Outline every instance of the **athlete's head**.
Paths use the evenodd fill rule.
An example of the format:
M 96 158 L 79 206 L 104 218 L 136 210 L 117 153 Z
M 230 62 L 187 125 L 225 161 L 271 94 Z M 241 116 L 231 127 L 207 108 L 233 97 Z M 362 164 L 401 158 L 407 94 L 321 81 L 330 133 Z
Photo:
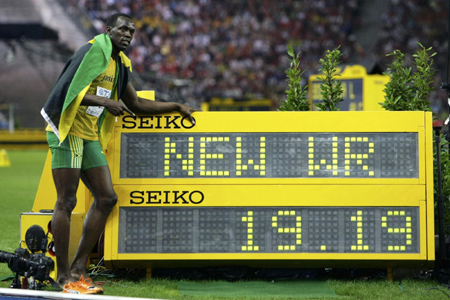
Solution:
M 119 51 L 123 51 L 127 49 L 131 42 L 135 31 L 135 27 L 131 17 L 129 15 L 121 13 L 117 13 L 110 16 L 106 23 L 106 33 L 110 36 L 113 47 Z

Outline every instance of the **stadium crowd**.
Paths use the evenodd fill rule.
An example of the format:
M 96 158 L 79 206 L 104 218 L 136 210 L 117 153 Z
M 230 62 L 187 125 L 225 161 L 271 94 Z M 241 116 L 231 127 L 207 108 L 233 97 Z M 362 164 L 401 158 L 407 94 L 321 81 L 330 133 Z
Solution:
M 358 22 L 355 16 L 358 0 L 339 1 L 335 0 L 280 1 L 202 0 L 82 0 L 77 3 L 85 8 L 93 20 L 98 32 L 104 32 L 104 22 L 107 16 L 117 11 L 129 14 L 136 20 L 137 31 L 132 48 L 128 54 L 134 65 L 134 69 L 141 73 L 150 73 L 159 78 L 169 78 L 190 79 L 193 84 L 186 94 L 200 102 L 214 96 L 242 99 L 246 97 L 257 98 L 283 99 L 286 86 L 286 70 L 289 66 L 287 51 L 287 45 L 292 45 L 298 52 L 301 48 L 302 67 L 306 79 L 309 74 L 316 74 L 319 67 L 319 60 L 325 51 L 341 45 L 344 63 L 364 53 L 357 48 L 352 33 Z
M 439 119 L 444 119 L 448 116 L 447 95 L 446 90 L 440 89 L 440 83 L 447 81 L 447 64 L 449 19 L 448 12 L 448 3 L 444 0 L 390 0 L 388 8 L 381 16 L 382 24 L 382 28 L 377 39 L 376 46 L 371 54 L 380 64 L 385 70 L 393 58 L 385 55 L 397 49 L 406 54 L 405 61 L 405 65 L 412 66 L 413 54 L 415 54 L 419 47 L 417 43 L 421 43 L 426 48 L 432 47 L 432 52 L 438 53 L 434 58 L 434 67 L 436 71 L 434 79 L 434 84 L 435 88 L 429 98 L 433 112 L 437 113 Z
M 289 66 L 288 45 L 292 45 L 296 53 L 300 52 L 301 69 L 305 71 L 303 75 L 305 86 L 309 75 L 318 74 L 321 67 L 319 60 L 324 57 L 326 50 L 332 50 L 340 46 L 343 64 L 352 64 L 370 60 L 378 63 L 385 69 L 392 59 L 385 55 L 398 48 L 408 56 L 407 64 L 412 64 L 411 56 L 417 49 L 417 41 L 439 53 L 435 58 L 436 78 L 436 88 L 430 98 L 434 112 L 446 110 L 443 100 L 447 98 L 444 90 L 439 90 L 439 84 L 444 78 L 447 55 L 447 9 L 445 0 L 389 0 L 388 9 L 381 16 L 382 28 L 377 37 L 377 44 L 368 54 L 358 42 L 354 33 L 362 26 L 358 11 L 361 0 L 306 0 L 302 1 L 242 0 L 82 0 L 70 2 L 89 14 L 97 31 L 104 32 L 106 17 L 115 12 L 123 12 L 132 16 L 138 29 L 131 48 L 127 54 L 132 59 L 134 70 L 145 77 L 156 78 L 161 90 L 175 79 L 187 79 L 191 83 L 182 89 L 183 97 L 199 103 L 213 97 L 242 99 L 247 98 L 270 98 L 277 105 L 285 96 L 287 85 L 285 72 Z

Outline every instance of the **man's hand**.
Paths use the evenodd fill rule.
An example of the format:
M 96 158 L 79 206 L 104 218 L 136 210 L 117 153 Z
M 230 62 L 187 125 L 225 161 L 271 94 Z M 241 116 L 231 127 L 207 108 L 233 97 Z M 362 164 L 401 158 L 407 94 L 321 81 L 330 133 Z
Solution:
M 136 115 L 123 104 L 120 102 L 108 99 L 103 105 L 107 110 L 109 112 L 115 116 L 120 116 L 125 114 L 125 112 L 127 112 L 133 116 L 135 116 Z
M 147 99 L 138 97 L 138 96 L 132 84 L 129 82 L 121 98 L 127 107 L 128 107 L 133 111 L 139 114 L 146 114 L 155 115 L 167 113 L 178 112 L 184 116 L 188 116 L 192 124 L 195 124 L 195 120 L 192 116 L 192 113 L 199 110 L 180 103 L 173 102 L 169 102 L 151 101 Z
M 196 111 L 200 111 L 200 110 L 193 108 L 189 106 L 183 104 L 179 104 L 180 106 L 179 112 L 184 115 L 188 115 L 192 124 L 195 124 L 195 120 L 192 116 L 192 113 Z

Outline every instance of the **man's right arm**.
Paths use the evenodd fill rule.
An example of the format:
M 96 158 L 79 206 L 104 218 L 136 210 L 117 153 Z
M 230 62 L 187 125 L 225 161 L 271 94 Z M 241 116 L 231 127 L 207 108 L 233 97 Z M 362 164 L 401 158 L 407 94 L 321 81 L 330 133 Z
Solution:
M 118 101 L 113 100 L 108 98 L 95 95 L 86 93 L 80 105 L 87 106 L 103 106 L 109 112 L 115 116 L 125 115 L 123 114 L 126 112 L 131 113 L 129 114 L 134 115 L 134 113 L 128 109 L 128 108 Z
M 122 99 L 127 106 L 134 112 L 154 115 L 159 114 L 174 112 L 179 112 L 183 115 L 189 116 L 192 123 L 196 123 L 195 122 L 192 116 L 192 113 L 199 110 L 180 103 L 172 102 L 167 102 L 151 101 L 138 97 L 136 92 L 132 84 L 129 82 L 122 96 Z

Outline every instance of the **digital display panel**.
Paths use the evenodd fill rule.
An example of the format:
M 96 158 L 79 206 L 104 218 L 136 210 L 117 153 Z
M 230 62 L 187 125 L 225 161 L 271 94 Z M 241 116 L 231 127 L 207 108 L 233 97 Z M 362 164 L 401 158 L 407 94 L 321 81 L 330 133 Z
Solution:
M 338 79 L 341 83 L 342 91 L 343 91 L 342 95 L 343 101 L 339 103 L 339 106 L 342 111 L 363 111 L 363 79 Z M 311 88 L 312 102 L 315 105 L 321 101 L 322 97 L 321 93 L 322 91 L 321 86 L 323 82 L 319 80 L 315 80 L 310 83 Z
M 419 207 L 222 207 L 180 208 L 158 207 L 121 207 L 119 214 L 119 253 L 398 253 L 418 253 L 420 244 L 419 233 Z
M 189 133 L 185 134 L 169 133 L 147 133 L 121 133 L 120 178 L 288 178 L 418 178 L 418 133 L 247 133 Z

